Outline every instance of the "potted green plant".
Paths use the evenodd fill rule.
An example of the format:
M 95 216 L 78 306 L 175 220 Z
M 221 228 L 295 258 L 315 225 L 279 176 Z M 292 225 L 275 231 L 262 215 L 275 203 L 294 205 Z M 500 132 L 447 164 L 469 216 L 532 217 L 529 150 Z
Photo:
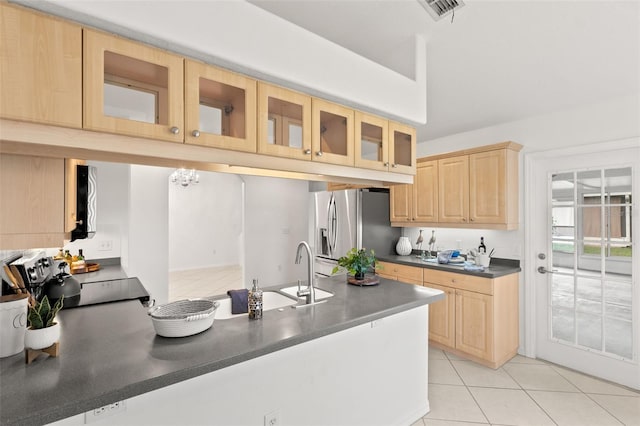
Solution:
M 46 294 L 42 300 L 29 307 L 27 320 L 29 325 L 25 333 L 25 347 L 32 349 L 43 349 L 49 347 L 59 340 L 60 334 L 60 324 L 55 321 L 56 315 L 63 306 L 64 294 L 59 298 L 52 308 Z
M 363 249 L 351 248 L 346 254 L 346 255 L 338 259 L 338 266 L 334 267 L 332 273 L 338 272 L 340 266 L 346 268 L 351 275 L 353 275 L 356 280 L 362 280 L 365 278 L 365 274 L 369 268 L 374 266 L 376 260 L 374 250 L 367 251 L 364 247 Z

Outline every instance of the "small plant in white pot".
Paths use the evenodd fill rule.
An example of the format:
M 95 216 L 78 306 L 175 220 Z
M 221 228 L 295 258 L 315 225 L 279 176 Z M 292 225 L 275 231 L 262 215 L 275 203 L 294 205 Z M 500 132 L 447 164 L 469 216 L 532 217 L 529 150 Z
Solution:
M 56 315 L 63 305 L 64 295 L 58 300 L 52 308 L 46 294 L 41 302 L 36 302 L 34 306 L 29 306 L 28 319 L 29 326 L 26 331 L 25 336 L 25 347 L 32 349 L 42 349 L 50 347 L 59 340 L 60 334 L 60 324 L 55 321 Z

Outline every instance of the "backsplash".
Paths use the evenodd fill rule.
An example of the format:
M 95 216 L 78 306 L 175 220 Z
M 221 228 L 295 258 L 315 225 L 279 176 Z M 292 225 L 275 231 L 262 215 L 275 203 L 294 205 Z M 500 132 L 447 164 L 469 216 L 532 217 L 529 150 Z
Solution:
M 441 228 L 427 227 L 417 227 L 415 228 L 403 228 L 403 235 L 409 238 L 413 249 L 418 249 L 416 242 L 421 229 L 423 238 L 422 249 L 426 250 L 433 230 L 435 230 L 436 243 L 435 244 L 436 250 L 451 249 L 458 249 L 463 253 L 467 253 L 469 249 L 478 247 L 480 243 L 480 238 L 483 237 L 488 251 L 495 249 L 493 256 L 501 258 L 521 260 L 523 253 L 523 248 L 521 245 L 519 231 L 486 230 L 478 229 Z

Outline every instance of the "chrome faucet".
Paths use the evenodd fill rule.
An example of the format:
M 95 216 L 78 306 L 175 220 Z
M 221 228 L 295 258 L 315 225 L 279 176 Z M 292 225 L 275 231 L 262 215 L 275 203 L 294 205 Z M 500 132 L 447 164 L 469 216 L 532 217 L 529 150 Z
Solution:
M 305 241 L 301 241 L 298 245 L 297 250 L 295 261 L 295 264 L 300 264 L 302 257 L 302 249 L 304 248 L 306 252 L 308 261 L 308 268 L 307 272 L 308 278 L 308 285 L 306 289 L 301 289 L 301 282 L 302 281 L 298 280 L 298 289 L 297 294 L 299 298 L 305 296 L 306 300 L 306 304 L 316 304 L 315 295 L 315 291 L 313 283 L 314 281 L 314 265 L 313 258 L 309 244 Z

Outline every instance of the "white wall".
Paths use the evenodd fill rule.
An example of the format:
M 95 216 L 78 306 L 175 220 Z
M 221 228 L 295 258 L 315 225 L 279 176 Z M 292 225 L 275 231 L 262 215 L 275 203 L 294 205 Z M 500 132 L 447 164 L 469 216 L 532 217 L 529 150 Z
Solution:
M 132 165 L 129 200 L 128 264 L 125 269 L 129 276 L 137 276 L 151 295 L 159 304 L 167 302 L 168 297 L 168 179 L 171 169 L 147 166 Z
M 186 187 L 168 183 L 169 199 L 169 271 L 176 271 L 228 265 L 241 265 L 243 233 L 243 195 L 242 180 L 238 175 L 210 172 L 198 172 L 201 181 L 197 184 Z
M 299 279 L 306 279 L 306 258 L 299 266 L 294 263 L 297 245 L 301 240 L 308 240 L 309 202 L 308 182 L 304 181 L 245 176 L 245 244 L 245 278 L 248 284 L 252 278 L 258 278 L 262 286 L 293 282 Z

